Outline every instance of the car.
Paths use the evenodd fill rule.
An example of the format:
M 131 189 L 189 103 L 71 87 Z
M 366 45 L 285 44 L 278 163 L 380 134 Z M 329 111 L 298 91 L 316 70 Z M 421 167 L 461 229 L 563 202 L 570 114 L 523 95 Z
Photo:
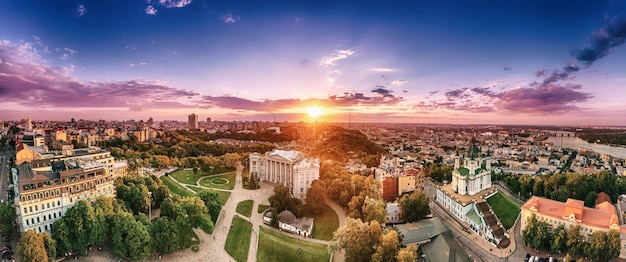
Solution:
M 2 240 L 3 242 L 7 242 L 11 241 L 11 238 L 8 236 L 2 236 Z

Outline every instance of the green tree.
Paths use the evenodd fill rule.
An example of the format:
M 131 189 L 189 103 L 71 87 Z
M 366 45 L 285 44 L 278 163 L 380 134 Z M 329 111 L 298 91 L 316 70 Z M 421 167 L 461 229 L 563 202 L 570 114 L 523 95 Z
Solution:
M 152 221 L 153 225 L 151 229 L 151 235 L 153 250 L 161 254 L 169 254 L 175 251 L 179 246 L 179 241 L 171 241 L 175 239 L 179 239 L 179 229 L 176 224 L 165 217 L 161 217 Z
M 125 212 L 118 212 L 112 218 L 111 227 L 116 229 L 112 230 L 110 244 L 111 244 L 112 252 L 124 258 L 141 259 L 148 257 L 150 255 L 152 248 L 150 241 L 150 235 L 148 230 L 145 225 L 135 220 L 132 214 Z
M 18 243 L 17 249 L 17 253 L 21 260 L 22 261 L 54 261 L 54 258 L 49 258 L 46 250 L 44 241 L 42 233 L 37 233 L 32 229 L 27 231 L 22 234 Z
M 5 235 L 12 235 L 16 233 L 16 213 L 14 208 L 8 202 L 6 203 L 0 204 L 0 234 L 4 236 Z
M 287 186 L 279 185 L 273 189 L 274 194 L 269 198 L 270 205 L 279 213 L 285 210 L 288 210 L 297 215 L 302 201 L 296 198 L 292 197 L 290 190 Z
M 389 230 L 384 234 L 381 237 L 380 245 L 376 248 L 376 252 L 373 254 L 372 259 L 373 262 L 395 262 L 396 258 L 399 248 L 399 242 L 398 235 L 397 231 L 393 230 Z
M 149 191 L 144 183 L 142 178 L 125 177 L 121 179 L 116 180 L 117 198 L 123 200 L 131 211 L 135 214 L 147 212 L 148 210 L 150 198 L 148 193 Z
M 425 218 L 430 212 L 429 203 L 429 199 L 421 190 L 416 190 L 411 194 L 402 196 L 399 201 L 399 204 L 401 212 L 400 214 L 402 218 L 405 222 L 413 222 Z
M 326 183 L 321 180 L 313 180 L 310 187 L 307 191 L 306 198 L 306 202 L 309 210 L 315 214 L 321 213 L 324 209 L 326 205 L 324 199 L 326 195 Z
M 47 255 L 49 259 L 49 261 L 55 261 L 56 259 L 57 250 L 56 247 L 56 243 L 49 234 L 43 233 L 37 233 L 41 235 Z
M 619 257 L 621 248 L 621 245 L 620 232 L 616 230 L 610 230 L 607 234 L 607 242 L 606 251 L 607 259 L 610 260 Z
M 345 225 L 337 229 L 334 234 L 333 238 L 328 247 L 329 252 L 332 253 L 344 249 L 346 261 L 360 262 L 363 261 L 370 261 L 376 250 L 376 248 L 380 243 L 380 238 L 382 234 L 381 226 L 377 221 L 363 222 L 359 219 L 348 217 L 345 222 Z
M 217 218 L 222 208 L 222 201 L 217 192 L 206 190 L 204 190 L 198 193 L 198 197 L 204 202 L 204 204 L 207 208 L 210 215 L 212 219 L 212 221 L 216 221 Z
M 576 255 L 580 254 L 582 250 L 581 245 L 583 238 L 580 234 L 580 227 L 581 226 L 578 225 L 574 226 L 570 226 L 567 231 L 567 248 L 570 254 Z
M 62 219 L 68 227 L 69 231 L 68 237 L 71 249 L 71 251 L 76 251 L 80 254 L 85 254 L 87 245 L 90 244 L 96 243 L 96 237 L 100 235 L 103 228 L 98 227 L 96 217 L 92 206 L 86 200 L 80 200 L 77 205 L 70 208 Z
M 552 252 L 557 253 L 567 250 L 567 231 L 564 227 L 563 225 L 559 225 L 558 227 L 554 229 L 552 233 L 552 237 L 550 245 Z
M 406 247 L 399 250 L 397 255 L 396 258 L 397 262 L 415 262 L 417 259 L 417 246 L 413 245 L 411 245 Z
M 66 255 L 73 250 L 72 247 L 73 245 L 70 238 L 70 228 L 66 224 L 65 219 L 59 219 L 53 223 L 51 233 L 53 239 L 57 245 L 57 251 L 58 253 Z
M 607 255 L 605 252 L 608 245 L 607 240 L 607 236 L 606 232 L 602 231 L 594 231 L 591 235 L 589 239 L 589 244 L 585 250 L 585 254 L 594 261 L 607 261 Z

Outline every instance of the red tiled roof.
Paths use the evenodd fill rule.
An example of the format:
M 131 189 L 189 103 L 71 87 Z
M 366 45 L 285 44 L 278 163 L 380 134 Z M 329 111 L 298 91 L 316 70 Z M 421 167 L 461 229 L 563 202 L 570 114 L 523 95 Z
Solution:
M 598 205 L 594 208 L 584 207 L 584 202 L 579 200 L 569 199 L 565 203 L 535 196 L 533 196 L 521 207 L 524 209 L 529 210 L 533 207 L 535 208 L 537 213 L 561 220 L 566 219 L 573 213 L 576 217 L 579 223 L 595 227 L 608 228 L 613 224 L 617 224 L 617 214 L 615 206 L 608 202 L 604 202 Z

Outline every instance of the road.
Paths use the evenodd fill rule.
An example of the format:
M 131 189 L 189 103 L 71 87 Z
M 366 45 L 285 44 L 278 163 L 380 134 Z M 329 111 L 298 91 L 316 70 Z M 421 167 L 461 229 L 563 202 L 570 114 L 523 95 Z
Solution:
M 13 155 L 13 151 L 7 146 L 2 149 L 0 153 L 0 202 L 4 203 L 7 201 L 8 193 L 7 188 L 9 180 L 10 171 L 9 164 L 9 158 Z

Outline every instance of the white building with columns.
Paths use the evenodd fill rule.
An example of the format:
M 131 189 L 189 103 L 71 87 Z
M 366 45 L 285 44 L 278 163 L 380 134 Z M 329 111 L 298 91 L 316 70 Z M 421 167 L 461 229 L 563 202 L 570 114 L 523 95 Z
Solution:
M 320 164 L 319 159 L 312 159 L 304 157 L 304 155 L 297 151 L 273 150 L 265 154 L 253 153 L 250 156 L 250 173 L 255 175 L 261 181 L 267 181 L 284 185 L 290 188 L 293 195 L 298 198 L 304 200 L 313 180 L 319 179 L 319 172 Z

